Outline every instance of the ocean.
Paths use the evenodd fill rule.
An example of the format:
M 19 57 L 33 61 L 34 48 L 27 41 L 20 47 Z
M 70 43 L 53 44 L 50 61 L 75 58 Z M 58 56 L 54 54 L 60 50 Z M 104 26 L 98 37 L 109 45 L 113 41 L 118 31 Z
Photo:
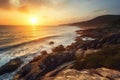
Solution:
M 61 44 L 65 46 L 69 45 L 74 42 L 75 38 L 77 35 L 75 31 L 79 29 L 77 26 L 51 26 L 47 27 L 43 26 L 0 26 L 0 66 L 4 65 L 6 63 L 12 59 L 19 57 L 20 58 L 24 60 L 24 64 L 23 65 L 27 63 L 35 57 L 36 56 L 41 54 L 39 53 L 43 50 L 45 50 L 50 53 L 52 48 L 56 46 L 61 45 Z M 5 74 L 1 76 L 0 75 L 0 80 L 10 80 L 10 79 L 15 72 L 14 72 L 10 74 Z M 50 42 L 53 41 L 54 43 L 55 44 L 51 45 L 48 43 Z

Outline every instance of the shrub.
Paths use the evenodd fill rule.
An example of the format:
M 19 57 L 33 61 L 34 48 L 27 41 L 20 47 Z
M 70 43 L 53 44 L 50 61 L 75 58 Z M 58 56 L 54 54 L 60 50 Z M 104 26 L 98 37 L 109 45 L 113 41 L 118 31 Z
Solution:
M 74 66 L 75 68 L 81 70 L 79 69 L 90 68 L 97 68 L 104 67 L 113 69 L 120 70 L 120 45 L 113 45 L 107 48 L 103 48 L 99 51 L 93 54 L 88 55 L 83 61 L 79 61 L 74 64 Z

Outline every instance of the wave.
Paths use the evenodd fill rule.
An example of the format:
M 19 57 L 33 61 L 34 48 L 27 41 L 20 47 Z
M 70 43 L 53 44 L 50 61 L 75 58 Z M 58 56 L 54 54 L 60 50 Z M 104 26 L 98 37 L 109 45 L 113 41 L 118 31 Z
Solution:
M 38 42 L 51 38 L 58 37 L 60 35 L 51 35 L 53 36 L 49 36 L 41 38 L 40 38 L 33 40 L 29 41 L 16 44 L 7 46 L 0 47 L 0 51 L 4 51 L 17 47 L 31 43 Z

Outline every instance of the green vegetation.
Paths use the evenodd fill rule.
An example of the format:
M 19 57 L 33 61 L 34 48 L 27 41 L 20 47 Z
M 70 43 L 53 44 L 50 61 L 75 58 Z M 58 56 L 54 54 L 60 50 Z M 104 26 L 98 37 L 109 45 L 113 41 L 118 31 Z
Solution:
M 77 60 L 74 65 L 74 68 L 78 69 L 81 70 L 79 69 L 92 68 L 97 68 L 104 67 L 113 69 L 120 70 L 120 45 L 112 45 L 112 46 L 105 48 L 103 48 L 99 51 L 95 53 L 88 55 L 83 61 L 79 61 Z

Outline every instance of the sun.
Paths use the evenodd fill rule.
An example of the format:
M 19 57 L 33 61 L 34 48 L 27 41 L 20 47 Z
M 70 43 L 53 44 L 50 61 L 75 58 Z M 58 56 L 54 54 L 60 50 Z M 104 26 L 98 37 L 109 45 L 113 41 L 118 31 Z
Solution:
M 30 24 L 33 25 L 38 25 L 38 21 L 37 17 L 31 17 L 30 20 Z

